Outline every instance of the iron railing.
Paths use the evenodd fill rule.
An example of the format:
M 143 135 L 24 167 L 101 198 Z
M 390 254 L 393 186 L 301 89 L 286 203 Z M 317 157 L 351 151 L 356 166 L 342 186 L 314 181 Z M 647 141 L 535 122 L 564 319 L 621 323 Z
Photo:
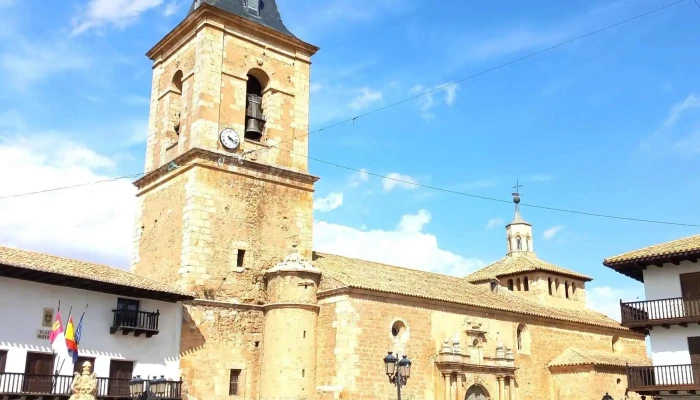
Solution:
M 73 381 L 73 376 L 18 373 L 0 373 L 0 395 L 51 395 L 58 397 L 71 395 L 71 385 Z M 104 378 L 97 378 L 96 398 L 130 398 L 130 379 Z M 171 400 L 178 400 L 182 398 L 182 381 L 168 381 L 163 393 L 154 393 L 155 397 Z
M 628 386 L 630 390 L 635 391 L 642 389 L 665 388 L 669 390 L 674 390 L 700 388 L 700 364 L 687 364 L 683 365 L 657 366 L 628 367 Z
M 621 311 L 621 320 L 622 324 L 629 323 L 654 322 L 670 322 L 688 320 L 700 320 L 700 298 L 672 298 L 668 299 L 663 299 L 620 303 Z
M 159 311 L 153 312 L 147 312 L 124 309 L 113 310 L 113 322 L 111 330 L 111 334 L 121 329 L 136 330 L 158 332 L 159 317 L 160 315 Z

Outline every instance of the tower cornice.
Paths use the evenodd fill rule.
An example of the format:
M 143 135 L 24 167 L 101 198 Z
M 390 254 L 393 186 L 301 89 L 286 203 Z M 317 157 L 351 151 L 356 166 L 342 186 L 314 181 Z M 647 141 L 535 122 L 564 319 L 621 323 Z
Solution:
M 294 37 L 283 34 L 275 30 L 248 20 L 240 16 L 222 11 L 217 8 L 206 3 L 203 3 L 146 53 L 147 57 L 156 63 L 165 50 L 170 48 L 184 36 L 200 30 L 203 26 L 209 26 L 221 28 L 220 23 L 216 23 L 217 18 L 225 22 L 229 22 L 242 27 L 243 30 L 260 35 L 261 38 L 277 40 L 308 53 L 309 57 L 315 54 L 320 48 Z M 208 18 L 214 18 L 212 21 Z
M 188 169 L 198 165 L 205 167 L 219 168 L 228 170 L 233 173 L 240 173 L 244 170 L 250 170 L 258 173 L 257 178 L 273 180 L 279 183 L 295 186 L 308 187 L 308 191 L 313 191 L 313 184 L 320 179 L 319 177 L 285 168 L 245 159 L 235 162 L 233 169 L 219 165 L 220 160 L 229 160 L 233 158 L 231 154 L 225 154 L 213 151 L 197 148 L 193 148 L 177 157 L 170 162 L 150 172 L 132 183 L 139 189 L 139 194 L 143 191 L 151 184 L 181 169 Z M 232 164 L 230 160 L 228 165 Z

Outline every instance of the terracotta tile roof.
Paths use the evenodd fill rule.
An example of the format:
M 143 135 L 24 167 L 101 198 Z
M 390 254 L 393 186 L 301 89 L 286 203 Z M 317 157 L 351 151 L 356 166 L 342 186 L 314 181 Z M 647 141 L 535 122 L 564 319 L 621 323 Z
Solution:
M 507 256 L 467 276 L 466 280 L 473 283 L 486 281 L 490 279 L 521 273 L 540 271 L 568 276 L 585 281 L 590 281 L 593 279 L 587 276 L 558 266 L 539 259 L 533 256 L 521 255 L 517 255 Z
M 612 257 L 607 258 L 603 261 L 603 265 L 610 266 L 640 261 L 652 261 L 656 259 L 672 257 L 681 257 L 689 255 L 697 255 L 700 251 L 700 235 L 696 235 L 667 242 L 646 247 Z
M 474 285 L 461 278 L 412 269 L 398 267 L 351 258 L 315 252 L 312 263 L 323 272 L 321 287 L 327 281 L 326 287 L 349 287 L 405 295 L 484 308 L 518 313 L 560 320 L 623 330 L 628 330 L 617 322 L 602 314 L 588 309 L 569 309 L 549 306 L 518 295 L 507 290 L 500 290 L 494 294 L 488 287 Z
M 147 292 L 161 293 L 170 298 L 194 298 L 193 294 L 181 291 L 169 285 L 154 281 L 117 268 L 44 254 L 0 246 L 0 266 L 9 267 L 15 270 L 19 269 L 47 274 L 52 274 L 121 287 L 137 289 Z M 11 277 L 24 276 L 10 271 L 3 271 L 2 275 Z M 65 282 L 70 284 L 70 279 Z
M 583 350 L 575 348 L 569 348 L 549 363 L 549 367 L 562 366 L 591 365 L 616 366 L 624 367 L 628 365 L 633 366 L 646 366 L 651 365 L 650 359 L 641 358 L 619 353 L 614 353 L 596 350 Z

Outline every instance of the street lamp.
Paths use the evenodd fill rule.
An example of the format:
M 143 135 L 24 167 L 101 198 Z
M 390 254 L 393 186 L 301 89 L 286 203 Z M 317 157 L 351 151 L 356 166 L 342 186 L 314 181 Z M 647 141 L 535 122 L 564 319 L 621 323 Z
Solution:
M 615 400 L 606 392 L 605 396 L 601 399 L 604 400 Z
M 131 398 L 135 400 L 151 400 L 159 398 L 159 396 L 163 396 L 166 390 L 168 381 L 163 377 L 146 380 L 142 379 L 140 375 L 138 375 L 129 382 Z
M 410 376 L 411 361 L 404 355 L 400 361 L 390 350 L 384 360 L 386 372 L 389 379 L 389 381 L 397 387 L 397 392 L 398 400 L 401 400 L 401 387 L 406 385 L 407 381 Z

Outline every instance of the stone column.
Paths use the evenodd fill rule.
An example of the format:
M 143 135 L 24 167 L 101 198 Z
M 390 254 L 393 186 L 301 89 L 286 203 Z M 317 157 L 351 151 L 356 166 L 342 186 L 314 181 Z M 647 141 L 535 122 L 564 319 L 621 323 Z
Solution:
M 451 397 L 451 375 L 450 373 L 446 373 L 445 375 L 444 373 L 445 389 L 445 394 L 444 399 L 447 400 L 452 400 Z
M 457 400 L 464 400 L 465 394 L 464 395 L 463 380 L 463 376 L 461 373 L 457 373 Z
M 499 394 L 499 400 L 505 400 L 504 395 L 504 378 L 502 377 L 497 377 Z
M 515 377 L 511 377 L 513 376 L 509 377 L 509 400 L 516 400 L 515 385 Z

